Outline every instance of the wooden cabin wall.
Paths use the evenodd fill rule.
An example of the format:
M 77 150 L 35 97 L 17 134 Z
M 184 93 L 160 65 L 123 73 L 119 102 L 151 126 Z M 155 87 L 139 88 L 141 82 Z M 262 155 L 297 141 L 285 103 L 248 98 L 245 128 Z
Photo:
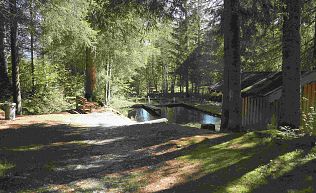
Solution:
M 267 99 L 267 97 L 244 97 L 242 103 L 242 125 L 244 129 L 249 130 L 259 130 L 266 129 L 267 125 L 271 119 L 271 113 L 270 115 L 271 108 Z
M 280 116 L 280 99 L 276 100 L 270 103 L 268 99 L 268 96 L 264 97 L 253 97 L 249 96 L 243 98 L 242 105 L 242 124 L 244 129 L 249 130 L 259 130 L 266 129 L 268 125 L 272 120 L 274 115 L 275 122 L 278 123 Z M 316 109 L 316 82 L 305 84 L 302 89 L 302 113 L 306 113 L 310 112 L 311 107 L 315 107 L 313 108 Z
M 306 113 L 310 112 L 311 108 L 312 107 L 316 108 L 316 82 L 312 82 L 312 83 L 307 84 L 303 86 L 302 93 L 302 113 Z

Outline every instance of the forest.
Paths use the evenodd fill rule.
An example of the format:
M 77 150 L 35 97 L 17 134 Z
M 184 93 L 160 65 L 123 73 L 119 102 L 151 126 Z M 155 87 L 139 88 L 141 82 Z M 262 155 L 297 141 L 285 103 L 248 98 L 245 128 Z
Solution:
M 234 1 L 225 8 L 223 0 L 130 1 L 92 0 L 87 1 L 79 0 L 66 1 L 62 0 L 47 1 L 35 0 L 6 0 L 1 2 L 1 15 L 0 32 L 1 100 L 11 100 L 17 104 L 17 114 L 37 114 L 57 112 L 70 108 L 67 97 L 84 96 L 90 101 L 97 101 L 103 104 L 111 104 L 112 99 L 129 99 L 133 97 L 145 97 L 151 93 L 159 93 L 166 97 L 168 94 L 185 93 L 187 97 L 193 94 L 223 95 L 222 121 L 223 127 L 227 127 L 229 116 L 236 121 L 241 111 L 240 86 L 240 72 L 276 72 L 283 71 L 284 90 L 282 108 L 286 108 L 286 114 L 283 122 L 296 127 L 300 125 L 298 117 L 293 123 L 294 114 L 299 114 L 300 104 L 299 71 L 309 71 L 315 69 L 316 53 L 315 26 L 315 2 L 311 0 L 297 2 L 276 0 Z M 219 93 L 208 92 L 210 86 L 224 79 L 224 89 Z M 235 105 L 235 110 L 229 109 L 231 101 L 239 101 Z M 288 103 L 296 105 L 289 109 Z M 225 22 L 225 16 L 232 22 Z M 241 127 L 236 124 L 228 127 Z
M 0 193 L 83 192 L 139 193 L 162 192 L 197 193 L 208 192 L 223 193 L 277 192 L 316 192 L 316 0 L 0 0 Z

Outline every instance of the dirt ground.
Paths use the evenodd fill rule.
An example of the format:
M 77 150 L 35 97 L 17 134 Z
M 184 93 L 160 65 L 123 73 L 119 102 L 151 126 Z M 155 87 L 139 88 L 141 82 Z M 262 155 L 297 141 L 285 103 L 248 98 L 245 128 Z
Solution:
M 172 165 L 179 164 L 172 161 L 172 159 L 182 154 L 187 145 L 175 145 L 174 141 L 192 137 L 202 141 L 206 136 L 211 137 L 210 131 L 183 127 L 175 124 L 161 124 L 135 125 L 135 122 L 111 112 L 106 113 L 78 114 L 70 114 L 66 113 L 34 116 L 22 116 L 13 121 L 6 121 L 0 116 L 0 163 L 8 163 L 13 165 L 12 169 L 7 170 L 3 176 L 0 175 L 0 192 L 101 192 L 132 192 L 142 182 L 133 182 L 133 176 L 128 175 L 133 171 L 141 171 L 154 168 L 163 162 L 167 162 Z M 169 187 L 176 181 L 181 178 L 181 172 L 166 181 L 158 182 L 153 175 L 149 176 L 152 182 L 140 191 L 147 192 L 158 191 Z M 187 169 L 192 169 L 196 166 L 187 165 Z
M 0 114 L 0 193 L 18 192 L 22 193 L 42 193 L 46 192 L 59 193 L 122 193 L 135 192 L 144 193 L 155 192 L 159 193 L 190 192 L 195 193 L 214 192 L 218 193 L 227 192 L 231 193 L 244 192 L 316 192 L 316 156 L 315 137 L 307 136 L 299 138 L 286 137 L 276 130 L 245 132 L 247 133 L 213 133 L 212 131 L 166 123 L 152 124 L 139 124 L 127 118 L 112 112 L 95 112 L 90 114 L 71 114 L 65 113 L 34 116 L 22 116 L 13 121 L 5 121 Z

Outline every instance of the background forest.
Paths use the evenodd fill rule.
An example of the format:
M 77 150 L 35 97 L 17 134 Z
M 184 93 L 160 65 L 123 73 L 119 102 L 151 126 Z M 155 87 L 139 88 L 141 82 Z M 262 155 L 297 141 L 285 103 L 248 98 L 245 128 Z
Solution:
M 172 1 L 112 0 L 1 0 L 0 7 L 0 101 L 11 100 L 19 100 L 17 113 L 34 114 L 56 112 L 69 109 L 69 97 L 84 96 L 88 99 L 108 104 L 118 99 L 136 97 L 143 97 L 150 93 L 186 93 L 187 95 L 200 92 L 222 79 L 224 66 L 224 2 L 220 0 L 176 0 Z M 240 40 L 241 68 L 242 72 L 257 71 L 282 71 L 282 34 L 284 7 L 281 0 L 242 0 L 240 4 L 240 25 L 241 29 Z M 316 0 L 306 0 L 302 3 L 301 26 L 301 60 L 302 70 L 310 70 L 315 68 L 316 55 L 315 22 L 316 15 L 315 10 Z

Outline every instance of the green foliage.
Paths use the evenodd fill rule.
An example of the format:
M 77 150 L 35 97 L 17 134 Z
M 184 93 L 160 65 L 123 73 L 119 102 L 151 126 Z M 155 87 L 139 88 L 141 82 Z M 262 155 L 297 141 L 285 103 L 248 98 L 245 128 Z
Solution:
M 278 127 L 277 119 L 275 114 L 273 114 L 271 120 L 271 121 L 268 125 L 267 127 L 269 127 L 267 128 L 271 130 L 272 129 L 277 129 Z
M 315 136 L 316 132 L 316 111 L 314 107 L 310 107 L 310 108 L 307 112 L 303 112 L 302 115 L 302 127 L 303 131 L 310 135 L 314 134 Z
M 15 167 L 15 165 L 7 162 L 4 162 L 0 161 L 0 177 L 3 177 L 8 171 L 9 170 Z
M 57 64 L 48 62 L 49 61 L 37 60 L 35 62 L 35 72 L 34 76 L 35 82 L 35 91 L 33 94 L 32 85 L 32 78 L 33 77 L 29 76 L 31 70 L 29 61 L 22 60 L 21 65 L 21 84 L 23 100 L 24 113 L 31 114 L 40 114 L 45 113 L 60 112 L 65 110 L 71 108 L 69 103 L 67 102 L 66 97 L 69 96 L 73 97 L 78 95 L 83 96 L 83 77 L 79 75 L 72 74 L 64 65 Z
M 31 114 L 46 114 L 56 112 L 60 112 L 65 110 L 69 108 L 69 104 L 67 103 L 65 98 L 61 90 L 60 89 L 56 89 L 50 88 L 52 89 L 44 90 L 43 90 L 43 93 L 37 93 L 28 99 L 23 100 L 24 109 L 25 107 L 24 113 Z M 45 91 L 45 95 L 44 92 L 44 91 Z

